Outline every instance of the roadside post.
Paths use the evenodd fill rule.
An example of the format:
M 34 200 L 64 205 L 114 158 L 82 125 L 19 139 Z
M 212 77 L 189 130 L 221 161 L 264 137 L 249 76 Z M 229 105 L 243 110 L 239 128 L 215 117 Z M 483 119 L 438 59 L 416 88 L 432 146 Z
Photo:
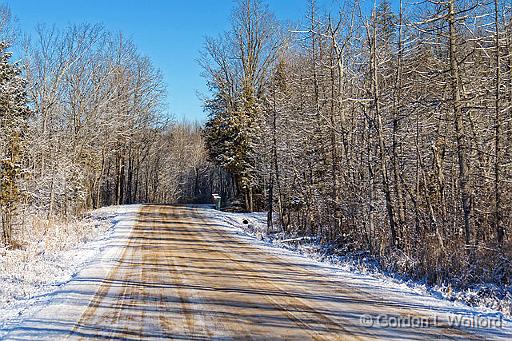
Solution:
M 218 194 L 212 194 L 213 200 L 214 198 L 215 208 L 216 210 L 220 210 L 221 208 L 221 196 Z

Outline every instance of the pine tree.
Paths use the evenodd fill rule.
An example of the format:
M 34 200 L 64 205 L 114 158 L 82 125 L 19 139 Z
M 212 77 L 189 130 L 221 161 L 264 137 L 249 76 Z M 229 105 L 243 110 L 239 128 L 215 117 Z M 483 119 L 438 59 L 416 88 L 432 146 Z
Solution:
M 20 69 L 14 64 L 9 63 L 11 53 L 6 51 L 8 44 L 1 42 L 0 47 L 0 152 L 0 209 L 2 222 L 3 238 L 5 245 L 11 245 L 12 239 L 13 220 L 21 195 L 19 180 L 24 172 L 22 164 L 23 154 L 23 141 L 30 110 L 28 106 L 25 88 L 27 82 L 22 78 Z
M 232 30 L 219 40 L 207 40 L 203 64 L 210 88 L 214 94 L 212 99 L 206 100 L 205 107 L 210 113 L 210 118 L 205 127 L 205 138 L 210 157 L 232 175 L 235 185 L 235 196 L 243 199 L 246 210 L 251 211 L 262 206 L 263 174 L 258 173 L 259 143 L 260 130 L 259 123 L 262 118 L 262 106 L 270 72 L 276 61 L 276 53 L 280 44 L 276 34 L 274 20 L 260 1 L 243 0 L 235 11 Z M 259 196 L 260 200 L 256 202 L 255 198 Z

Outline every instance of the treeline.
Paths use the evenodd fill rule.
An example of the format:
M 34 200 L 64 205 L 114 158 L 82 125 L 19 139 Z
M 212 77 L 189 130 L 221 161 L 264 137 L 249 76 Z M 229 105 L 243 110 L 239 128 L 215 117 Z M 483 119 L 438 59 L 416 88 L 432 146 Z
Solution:
M 211 171 L 204 157 L 204 146 L 200 125 L 192 123 L 177 122 L 168 116 L 164 105 L 166 92 L 161 74 L 148 58 L 143 56 L 132 42 L 120 34 L 112 34 L 99 25 L 81 24 L 59 30 L 54 27 L 41 25 L 25 45 L 15 45 L 21 52 L 21 62 L 13 63 L 4 43 L 1 48 L 0 69 L 1 102 L 1 129 L 0 207 L 2 214 L 2 242 L 8 245 L 15 244 L 17 230 L 29 228 L 30 216 L 39 215 L 49 220 L 70 218 L 81 214 L 90 209 L 107 205 L 145 202 L 162 203 L 184 202 L 207 196 L 210 191 L 209 184 L 202 178 Z M 2 24 L 9 25 L 9 11 L 4 7 Z
M 234 13 L 231 30 L 221 37 L 207 39 L 202 62 L 213 96 L 204 103 L 210 114 L 205 130 L 209 156 L 232 175 L 234 197 L 248 210 L 263 209 L 278 213 L 277 217 L 269 216 L 269 228 L 280 229 L 292 236 L 315 236 L 338 252 L 363 253 L 377 258 L 384 267 L 437 283 L 464 285 L 481 282 L 510 283 L 512 247 L 509 235 L 512 222 L 512 14 L 509 2 L 498 0 L 491 1 L 457 0 L 391 3 L 385 0 L 374 3 L 340 2 L 338 14 L 320 15 L 314 0 L 301 28 L 279 25 L 264 4 L 256 0 L 242 0 Z

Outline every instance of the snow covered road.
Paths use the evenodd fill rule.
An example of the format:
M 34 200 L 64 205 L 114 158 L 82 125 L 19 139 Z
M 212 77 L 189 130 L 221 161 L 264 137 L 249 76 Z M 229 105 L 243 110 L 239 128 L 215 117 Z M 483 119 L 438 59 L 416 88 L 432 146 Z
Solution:
M 107 250 L 98 261 L 85 269 L 66 285 L 54 293 L 50 303 L 18 325 L 12 325 L 5 338 L 14 340 L 98 339 L 181 339 L 194 340 L 243 338 L 274 339 L 406 340 L 439 339 L 459 340 L 512 339 L 511 329 L 504 321 L 493 320 L 491 316 L 476 316 L 470 311 L 454 308 L 445 302 L 431 297 L 402 293 L 368 278 L 336 272 L 330 267 L 284 251 L 269 247 L 249 237 L 241 235 L 215 218 L 210 211 L 200 208 L 146 205 L 136 214 L 127 214 L 120 220 Z

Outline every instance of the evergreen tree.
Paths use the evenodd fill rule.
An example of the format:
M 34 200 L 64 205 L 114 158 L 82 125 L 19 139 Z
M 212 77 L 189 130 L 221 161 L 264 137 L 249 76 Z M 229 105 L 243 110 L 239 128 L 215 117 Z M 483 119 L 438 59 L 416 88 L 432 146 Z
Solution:
M 249 211 L 262 207 L 262 182 L 263 175 L 258 172 L 259 144 L 260 130 L 259 123 L 262 117 L 262 106 L 270 72 L 276 62 L 276 53 L 280 45 L 274 20 L 263 4 L 258 1 L 245 0 L 240 2 L 234 13 L 234 20 L 232 28 L 225 36 L 217 40 L 207 40 L 203 65 L 208 82 L 214 96 L 206 102 L 205 108 L 211 114 L 205 128 L 205 138 L 210 157 L 232 175 L 235 185 L 235 197 L 243 198 L 245 209 Z M 255 197 L 261 198 L 257 203 Z
M 0 154 L 0 208 L 4 243 L 8 245 L 12 244 L 12 236 L 13 220 L 21 195 L 19 180 L 24 172 L 22 164 L 23 154 L 23 141 L 27 124 L 27 120 L 30 110 L 27 104 L 27 100 L 25 88 L 27 82 L 22 78 L 20 69 L 14 64 L 8 63 L 12 53 L 6 51 L 8 45 L 3 42 L 0 45 Z

